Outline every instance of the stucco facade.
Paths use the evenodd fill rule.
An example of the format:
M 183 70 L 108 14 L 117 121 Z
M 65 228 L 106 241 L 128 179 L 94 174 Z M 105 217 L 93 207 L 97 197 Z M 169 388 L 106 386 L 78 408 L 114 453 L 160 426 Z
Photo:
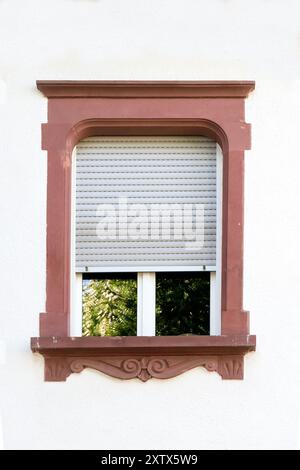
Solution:
M 298 177 L 300 170 L 297 141 L 300 125 L 300 9 L 298 1 L 254 1 L 248 4 L 235 0 L 141 2 L 136 0 L 122 1 L 93 0 L 18 1 L 1 0 L 0 5 L 0 181 L 1 230 L 0 257 L 1 262 L 0 355 L 0 445 L 7 449 L 86 448 L 110 449 L 159 448 L 230 449 L 297 448 L 299 404 L 300 301 L 299 296 L 298 241 L 300 233 L 300 195 Z M 46 261 L 46 192 L 47 170 L 46 152 L 41 149 L 41 123 L 47 122 L 47 101 L 36 88 L 35 79 L 67 80 L 255 80 L 256 88 L 246 101 L 246 121 L 252 124 L 252 149 L 246 152 L 245 175 L 244 309 L 250 311 L 250 332 L 257 335 L 257 351 L 245 357 L 245 381 L 223 381 L 217 374 L 198 368 L 166 381 L 152 380 L 144 384 L 136 380 L 120 381 L 91 370 L 72 375 L 66 383 L 47 383 L 43 381 L 43 358 L 30 352 L 30 337 L 39 335 L 39 313 L 45 309 Z

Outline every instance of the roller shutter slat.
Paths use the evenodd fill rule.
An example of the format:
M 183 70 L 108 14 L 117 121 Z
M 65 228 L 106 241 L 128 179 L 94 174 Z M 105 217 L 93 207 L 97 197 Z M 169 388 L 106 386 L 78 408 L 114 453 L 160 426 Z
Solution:
M 94 137 L 85 139 L 77 145 L 76 156 L 76 271 L 92 270 L 119 269 L 144 266 L 167 270 L 175 266 L 194 269 L 198 266 L 215 266 L 216 262 L 216 142 L 205 137 L 194 136 L 188 137 L 154 137 Z M 172 239 L 168 239 L 162 234 L 160 239 L 119 239 L 119 233 L 111 230 L 106 233 L 111 236 L 116 235 L 115 239 L 98 239 L 97 234 L 97 225 L 102 218 L 97 212 L 99 204 L 108 204 L 118 209 L 118 197 L 127 197 L 128 205 L 141 204 L 156 217 L 153 222 L 142 214 L 140 221 L 148 226 L 145 233 L 150 234 L 150 227 L 156 231 L 160 228 L 167 229 L 169 222 L 157 222 L 158 213 L 165 215 L 169 212 L 158 205 L 163 204 L 202 204 L 204 208 L 204 225 L 198 232 L 204 236 L 204 246 L 200 249 L 196 246 L 190 249 L 190 239 L 178 240 L 183 230 L 171 217 L 170 223 Z M 124 230 L 124 212 L 116 213 L 116 227 Z M 185 226 L 186 230 L 193 228 L 195 221 L 195 212 L 192 217 Z M 127 224 L 134 223 L 134 217 L 129 215 Z M 114 215 L 114 211 L 108 211 L 108 215 Z

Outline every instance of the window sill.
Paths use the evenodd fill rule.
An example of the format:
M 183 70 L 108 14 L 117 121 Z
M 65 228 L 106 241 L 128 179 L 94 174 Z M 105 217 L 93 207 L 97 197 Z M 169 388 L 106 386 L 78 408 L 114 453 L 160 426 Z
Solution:
M 45 358 L 45 381 L 65 381 L 71 373 L 78 373 L 87 368 L 94 369 L 116 378 L 125 379 L 137 378 L 144 382 L 152 378 L 165 379 L 174 377 L 186 371 L 199 366 L 205 367 L 207 371 L 215 371 L 224 379 L 243 379 L 244 365 L 244 355 L 256 349 L 256 337 L 252 335 L 229 335 L 225 336 L 192 336 L 134 337 L 49 337 L 31 338 L 31 348 L 33 352 L 40 353 Z

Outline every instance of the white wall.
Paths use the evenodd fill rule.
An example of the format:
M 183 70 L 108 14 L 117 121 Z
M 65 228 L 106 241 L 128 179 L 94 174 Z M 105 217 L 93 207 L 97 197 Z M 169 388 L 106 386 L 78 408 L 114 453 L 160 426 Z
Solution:
M 0 198 L 1 213 L 0 276 L 0 338 L 6 349 L 5 362 L 0 368 L 0 418 L 5 448 L 161 448 L 229 449 L 250 448 L 295 448 L 297 444 L 297 417 L 299 413 L 299 334 L 300 328 L 299 271 L 300 199 L 299 194 L 300 156 L 297 136 L 300 127 L 300 3 L 296 0 L 254 0 L 248 2 L 237 0 L 154 0 L 150 1 L 130 0 L 0 0 Z M 35 79 L 182 79 L 186 80 L 219 79 L 256 79 L 256 90 L 247 102 L 247 118 L 253 125 L 253 149 L 246 154 L 245 269 L 245 308 L 251 310 L 251 329 L 258 337 L 258 351 L 246 356 L 245 381 L 223 381 L 215 374 L 198 368 L 169 381 L 152 380 L 145 384 L 135 381 L 119 381 L 90 370 L 70 377 L 66 383 L 43 383 L 43 359 L 30 353 L 29 338 L 38 335 L 38 314 L 45 309 L 45 261 L 46 153 L 40 150 L 40 122 L 46 122 L 46 100 L 35 88 Z

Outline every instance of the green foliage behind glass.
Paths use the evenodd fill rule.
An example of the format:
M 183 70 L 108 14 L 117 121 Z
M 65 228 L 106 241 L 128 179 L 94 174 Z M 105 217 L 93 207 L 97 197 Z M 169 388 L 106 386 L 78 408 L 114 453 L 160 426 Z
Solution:
M 136 336 L 136 331 L 137 293 L 137 282 L 133 279 L 104 279 L 98 280 L 94 279 L 87 282 L 83 289 L 83 336 Z
M 209 335 L 209 329 L 210 288 L 210 277 L 209 273 L 202 272 L 197 274 L 189 273 L 157 273 L 156 278 L 157 287 L 156 294 L 156 335 L 160 336 L 189 334 L 200 335 Z
M 210 288 L 209 273 L 157 273 L 156 278 L 156 335 L 171 335 L 194 334 L 198 335 L 209 334 L 209 310 Z M 83 336 L 135 336 L 137 328 L 137 279 L 112 279 L 96 279 L 85 281 L 83 291 Z

